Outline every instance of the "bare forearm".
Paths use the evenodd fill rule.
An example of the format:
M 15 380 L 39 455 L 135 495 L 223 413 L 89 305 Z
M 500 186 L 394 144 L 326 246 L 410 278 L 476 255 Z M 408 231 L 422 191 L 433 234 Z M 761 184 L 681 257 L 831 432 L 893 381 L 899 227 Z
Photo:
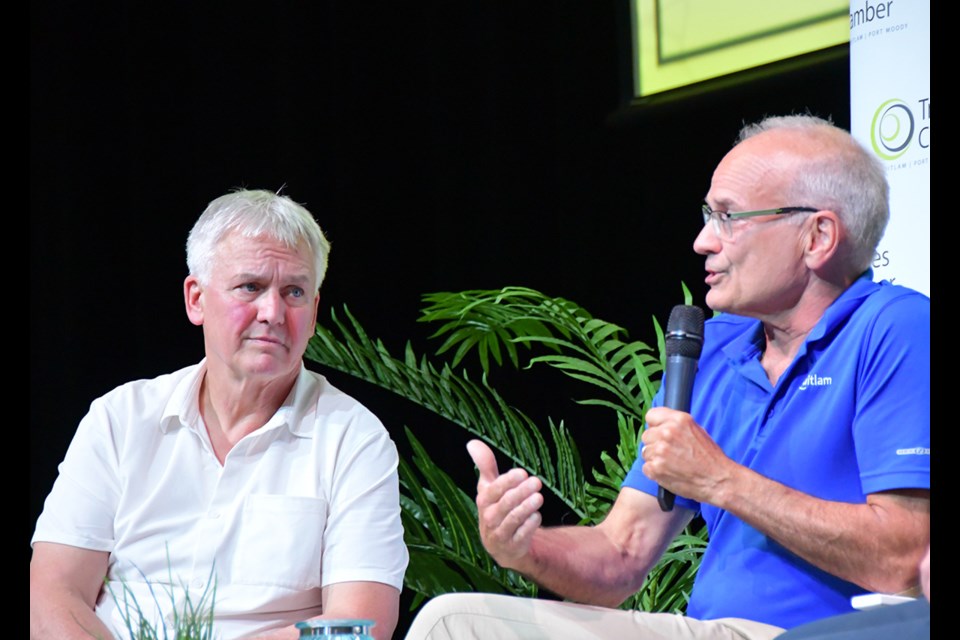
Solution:
M 107 565 L 107 553 L 47 542 L 35 542 L 30 565 L 30 628 L 31 638 L 40 639 L 54 638 L 68 640 L 112 639 L 113 635 L 96 615 L 94 610 L 98 595 L 102 587 Z
M 668 545 L 692 518 L 692 512 L 683 508 L 664 514 L 654 497 L 631 488 L 623 488 L 602 522 L 595 526 L 542 527 L 540 509 L 543 503 L 540 479 L 516 468 L 499 475 L 493 452 L 478 439 L 468 443 L 468 450 L 479 470 L 477 501 L 479 530 L 484 547 L 501 566 L 517 571 L 555 594 L 584 603 L 616 607 L 641 587 L 648 571 L 659 559 Z
M 37 640 L 55 638 L 59 640 L 109 640 L 114 637 L 90 607 L 78 599 L 68 598 L 37 597 L 31 589 L 30 618 L 30 638 Z
M 529 554 L 523 557 L 513 568 L 555 594 L 578 602 L 615 607 L 640 588 L 650 567 L 629 556 L 627 552 L 619 548 L 598 527 L 540 527 L 534 537 Z
M 867 503 L 855 504 L 822 500 L 794 490 L 743 467 L 738 467 L 717 486 L 715 495 L 708 501 L 728 511 L 770 537 L 789 550 L 819 568 L 871 591 L 894 593 L 917 587 L 918 582 L 918 566 L 929 540 L 929 501 L 927 492 L 918 491 L 911 495 L 870 496 Z

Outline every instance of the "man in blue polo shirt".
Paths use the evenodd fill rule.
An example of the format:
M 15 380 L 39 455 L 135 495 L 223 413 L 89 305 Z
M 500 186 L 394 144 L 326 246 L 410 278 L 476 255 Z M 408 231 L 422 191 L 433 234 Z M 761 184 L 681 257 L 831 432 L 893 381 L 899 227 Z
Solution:
M 433 599 L 417 614 L 407 640 L 459 638 L 734 638 L 767 640 L 796 625 L 852 611 L 850 597 L 865 592 L 899 593 L 919 587 L 918 567 L 929 542 L 929 424 L 930 336 L 929 297 L 904 287 L 874 280 L 870 265 L 889 218 L 888 187 L 881 163 L 845 131 L 816 116 L 771 117 L 743 129 L 736 145 L 716 167 L 702 212 L 704 223 L 693 249 L 705 258 L 708 307 L 720 313 L 707 321 L 689 412 L 663 407 L 663 389 L 647 414 L 642 449 L 606 519 L 598 526 L 541 527 L 541 481 L 518 468 L 500 474 L 492 451 L 478 440 L 467 447 L 479 471 L 477 499 L 481 535 L 486 549 L 501 566 L 519 571 L 566 602 L 486 594 L 447 594 Z M 708 525 L 709 540 L 685 616 L 615 609 L 640 587 L 671 541 L 699 513 Z M 659 486 L 676 495 L 675 507 L 664 511 L 657 500 Z

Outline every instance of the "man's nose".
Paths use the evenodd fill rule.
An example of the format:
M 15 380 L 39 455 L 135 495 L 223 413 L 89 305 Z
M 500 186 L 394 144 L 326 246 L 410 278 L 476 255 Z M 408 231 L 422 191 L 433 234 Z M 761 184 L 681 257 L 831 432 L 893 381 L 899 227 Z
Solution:
M 265 290 L 258 300 L 258 321 L 274 324 L 282 321 L 285 310 L 285 304 L 283 298 L 277 290 L 271 288 Z
M 708 222 L 701 228 L 694 241 L 693 248 L 696 253 L 701 255 L 705 255 L 718 252 L 720 248 L 720 239 L 714 228 L 714 225 Z

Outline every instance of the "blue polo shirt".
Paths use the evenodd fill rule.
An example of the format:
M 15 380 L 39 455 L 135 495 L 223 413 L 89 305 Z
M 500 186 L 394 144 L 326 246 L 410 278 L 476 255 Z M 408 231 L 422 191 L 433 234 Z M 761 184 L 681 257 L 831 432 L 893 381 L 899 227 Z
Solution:
M 885 281 L 876 284 L 869 269 L 828 308 L 778 382 L 772 387 L 759 362 L 763 337 L 760 321 L 723 313 L 705 322 L 704 342 L 691 399 L 691 413 L 732 460 L 787 486 L 826 500 L 863 504 L 870 493 L 899 488 L 929 488 L 930 416 L 930 298 L 918 292 Z M 710 536 L 686 614 L 701 619 L 740 617 L 788 628 L 823 617 L 852 611 L 850 597 L 865 590 L 816 568 L 728 512 L 677 496 L 676 505 L 701 512 Z M 643 460 L 639 455 L 623 484 L 656 496 L 658 486 L 642 474 Z M 663 387 L 653 403 L 662 404 Z

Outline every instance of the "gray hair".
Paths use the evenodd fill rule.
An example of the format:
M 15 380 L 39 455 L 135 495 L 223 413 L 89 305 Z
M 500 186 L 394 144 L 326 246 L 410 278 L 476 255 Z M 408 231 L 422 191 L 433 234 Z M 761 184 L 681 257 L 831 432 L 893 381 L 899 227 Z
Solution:
M 764 132 L 775 130 L 794 130 L 824 145 L 829 151 L 804 160 L 786 195 L 790 199 L 789 206 L 811 206 L 835 211 L 851 236 L 848 260 L 852 269 L 861 272 L 870 266 L 889 219 L 889 188 L 883 164 L 848 132 L 834 125 L 831 120 L 807 114 L 767 117 L 756 123 L 744 125 L 739 134 L 737 143 Z
M 326 272 L 330 245 L 314 217 L 305 207 L 286 196 L 267 190 L 249 190 L 237 189 L 210 202 L 191 230 L 186 243 L 187 263 L 190 274 L 198 278 L 201 283 L 207 283 L 211 274 L 217 245 L 229 232 L 238 231 L 245 237 L 267 236 L 281 242 L 288 247 L 297 247 L 301 241 L 306 241 L 314 260 L 314 272 L 316 288 L 320 287 Z

